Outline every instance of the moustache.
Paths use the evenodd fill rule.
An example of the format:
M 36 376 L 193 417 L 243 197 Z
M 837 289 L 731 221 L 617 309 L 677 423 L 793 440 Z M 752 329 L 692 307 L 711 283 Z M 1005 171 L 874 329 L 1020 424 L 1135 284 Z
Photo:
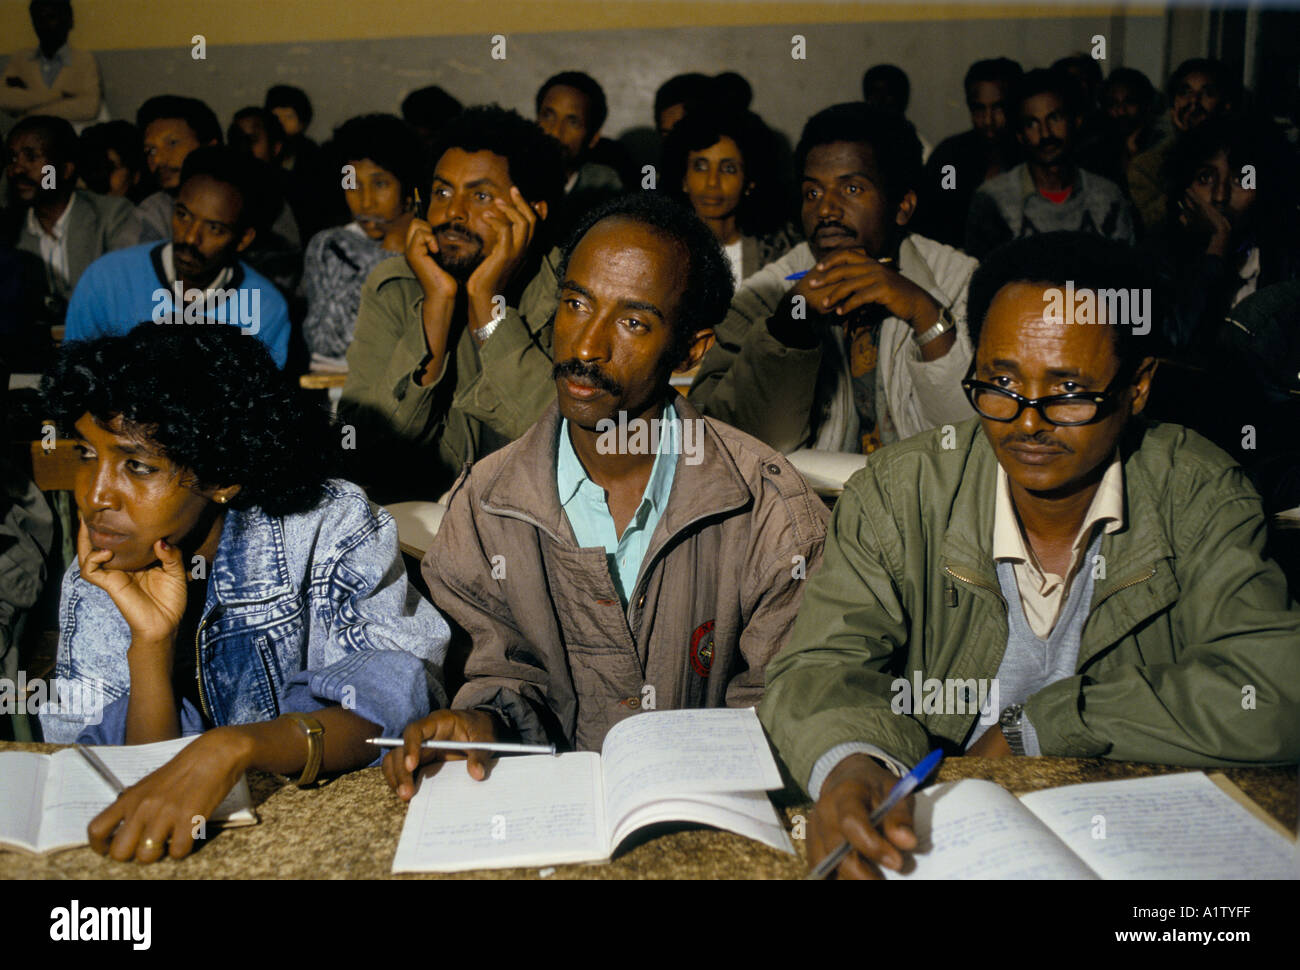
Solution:
M 202 262 L 202 255 L 195 247 L 187 245 L 179 245 L 173 247 L 173 257 L 182 256 L 195 263 Z
M 620 396 L 623 392 L 623 388 L 593 364 L 587 364 L 575 358 L 554 364 L 552 375 L 552 379 L 569 378 L 596 387 L 614 396 Z
M 1073 449 L 1063 442 L 1055 439 L 1043 432 L 1039 432 L 1033 435 L 1014 434 L 1002 440 L 1002 446 L 1006 447 L 1025 444 L 1034 446 L 1056 448 L 1068 453 L 1073 453 Z
M 826 220 L 818 223 L 814 230 L 814 235 L 825 229 L 832 229 L 840 231 L 850 235 L 855 235 L 854 230 L 842 223 L 831 220 Z
M 457 224 L 446 222 L 433 228 L 432 232 L 437 235 L 447 231 L 453 231 L 474 241 L 481 247 L 485 244 L 482 237 L 463 224 Z

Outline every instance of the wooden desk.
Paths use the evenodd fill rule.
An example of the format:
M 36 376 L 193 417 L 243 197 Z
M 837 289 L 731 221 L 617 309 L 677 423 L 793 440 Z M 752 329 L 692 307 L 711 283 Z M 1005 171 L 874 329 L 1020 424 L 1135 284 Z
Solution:
M 384 506 L 394 519 L 398 529 L 399 545 L 402 551 L 418 560 L 422 560 L 438 531 L 441 521 L 447 510 L 446 506 L 438 502 L 416 501 L 407 501 Z
M 389 871 L 405 816 L 405 804 L 390 792 L 378 768 L 368 768 L 332 780 L 313 790 L 297 790 L 289 780 L 252 772 L 250 782 L 261 825 L 218 833 L 203 849 L 180 861 L 165 860 L 149 866 L 113 862 L 85 848 L 40 857 L 0 850 L 0 879 L 20 878 L 171 879 L 292 878 L 440 878 L 539 879 L 539 869 L 485 870 L 471 873 L 391 875 Z M 805 842 L 794 841 L 799 857 L 790 857 L 733 833 L 690 828 L 660 834 L 625 848 L 607 865 L 557 866 L 550 879 L 797 879 L 806 875 Z M 1017 793 L 1068 784 L 1161 774 L 1183 770 L 1089 759 L 1026 758 L 994 760 L 959 758 L 945 762 L 937 776 L 943 781 L 972 777 L 994 780 Z M 1273 769 L 1226 769 L 1224 773 L 1293 833 L 1297 822 L 1297 769 Z M 56 751 L 57 745 L 0 744 L 0 749 Z M 807 804 L 785 807 L 786 819 L 809 812 Z M 449 770 L 465 770 L 454 763 Z

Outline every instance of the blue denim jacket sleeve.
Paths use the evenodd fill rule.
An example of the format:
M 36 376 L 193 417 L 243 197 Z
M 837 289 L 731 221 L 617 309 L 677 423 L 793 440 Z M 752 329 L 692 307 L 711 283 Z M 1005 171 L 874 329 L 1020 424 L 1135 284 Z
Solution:
M 102 719 L 81 731 L 76 738 L 77 743 L 89 745 L 122 745 L 126 744 L 125 731 L 129 698 L 129 693 L 104 706 L 102 713 Z M 181 736 L 192 736 L 200 734 L 205 730 L 201 714 L 189 699 L 183 697 L 179 714 Z
M 322 630 L 323 650 L 309 649 L 309 665 L 286 682 L 281 710 L 308 711 L 335 703 L 378 725 L 384 736 L 399 736 L 406 725 L 427 715 L 434 704 L 438 708 L 449 706 L 442 681 L 442 668 L 451 632 L 442 615 L 410 585 L 398 547 L 396 523 L 382 507 L 373 511 L 372 527 L 353 533 L 344 551 L 328 560 L 328 574 L 313 584 L 313 627 Z

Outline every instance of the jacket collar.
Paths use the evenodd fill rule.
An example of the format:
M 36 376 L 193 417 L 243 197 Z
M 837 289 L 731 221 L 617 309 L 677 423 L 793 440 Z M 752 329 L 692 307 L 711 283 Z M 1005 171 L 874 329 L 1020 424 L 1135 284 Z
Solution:
M 542 416 L 518 441 L 507 447 L 505 458 L 481 494 L 480 507 L 487 513 L 522 519 L 547 532 L 555 541 L 575 545 L 575 538 L 559 500 L 556 468 L 560 415 L 557 402 L 552 402 Z M 686 398 L 678 396 L 673 403 L 681 422 L 700 421 L 696 428 L 703 428 L 702 459 L 698 464 L 687 463 L 685 453 L 678 455 L 673 486 L 656 532 L 671 536 L 703 517 L 735 511 L 753 500 L 752 492 L 721 439 Z
M 225 605 L 261 602 L 291 593 L 294 587 L 289 576 L 283 520 L 268 515 L 257 506 L 246 510 L 231 509 L 227 512 L 216 556 L 210 572 L 208 601 Z

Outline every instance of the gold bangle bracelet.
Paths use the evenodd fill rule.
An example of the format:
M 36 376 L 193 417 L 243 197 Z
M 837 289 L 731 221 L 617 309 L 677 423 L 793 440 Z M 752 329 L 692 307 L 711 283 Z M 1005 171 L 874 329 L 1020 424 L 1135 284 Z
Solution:
M 316 780 L 323 762 L 323 726 L 316 718 L 300 713 L 288 713 L 283 716 L 295 721 L 302 728 L 306 735 L 308 747 L 307 759 L 301 775 L 295 783 L 299 787 L 310 785 Z

